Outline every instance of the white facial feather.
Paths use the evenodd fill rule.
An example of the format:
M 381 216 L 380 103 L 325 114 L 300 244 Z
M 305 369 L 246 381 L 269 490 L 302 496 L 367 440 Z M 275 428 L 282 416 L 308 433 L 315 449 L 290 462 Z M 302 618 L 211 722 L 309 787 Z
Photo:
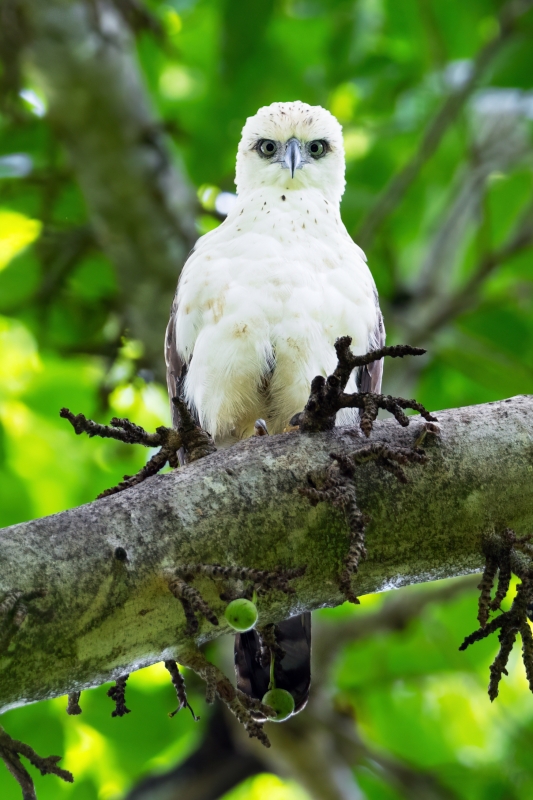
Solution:
M 310 159 L 302 169 L 297 169 L 291 183 L 291 188 L 316 188 L 333 203 L 339 204 L 345 187 L 345 165 L 342 129 L 335 117 L 326 109 L 298 102 L 276 103 L 262 108 L 252 117 L 248 118 L 243 129 L 238 150 L 235 181 L 239 196 L 262 186 L 285 186 L 290 175 L 289 170 L 268 159 L 258 157 L 256 146 L 258 140 L 264 139 L 284 143 L 293 137 L 306 144 L 318 140 L 326 140 L 330 148 L 326 156 L 316 160 Z
M 221 443 L 252 435 L 255 419 L 264 417 L 271 433 L 281 432 L 290 418 L 305 406 L 311 381 L 317 374 L 328 375 L 337 364 L 333 344 L 338 336 L 351 335 L 354 353 L 366 353 L 380 314 L 375 302 L 375 286 L 361 249 L 352 241 L 341 220 L 339 204 L 344 188 L 344 157 L 341 126 L 327 110 L 296 102 L 272 104 L 246 121 L 238 151 L 236 177 L 238 200 L 222 225 L 199 240 L 180 277 L 174 323 L 179 354 L 189 365 L 185 386 L 186 402 L 198 412 L 201 424 Z M 305 161 L 293 174 L 283 162 L 283 149 L 291 138 L 297 139 L 304 153 Z M 264 139 L 280 143 L 281 158 L 269 159 L 258 153 L 258 143 Z M 328 142 L 326 155 L 315 160 L 305 148 L 315 140 Z M 353 411 L 338 414 L 337 422 L 346 424 L 353 418 Z M 347 390 L 355 391 L 353 376 Z

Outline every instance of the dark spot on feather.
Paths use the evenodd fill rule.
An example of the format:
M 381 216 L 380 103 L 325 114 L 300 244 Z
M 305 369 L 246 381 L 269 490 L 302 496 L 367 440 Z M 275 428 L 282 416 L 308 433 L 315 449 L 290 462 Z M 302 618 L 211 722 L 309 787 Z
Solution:
M 282 201 L 285 201 L 286 199 L 285 195 L 282 195 L 281 197 Z

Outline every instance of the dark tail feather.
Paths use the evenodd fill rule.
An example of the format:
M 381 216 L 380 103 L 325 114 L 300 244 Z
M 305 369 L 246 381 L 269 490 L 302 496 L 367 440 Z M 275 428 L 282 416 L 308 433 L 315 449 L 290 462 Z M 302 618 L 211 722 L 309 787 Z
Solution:
M 301 711 L 308 701 L 311 678 L 311 614 L 307 612 L 284 621 L 275 627 L 275 634 L 277 643 L 283 652 L 283 656 L 275 658 L 274 676 L 276 688 L 284 689 L 290 692 L 295 702 L 295 713 Z M 237 634 L 235 638 L 235 668 L 238 688 L 250 696 L 260 700 L 268 690 L 270 678 L 270 657 L 265 658 L 265 664 L 261 664 L 261 651 L 259 635 L 253 630 L 247 633 Z

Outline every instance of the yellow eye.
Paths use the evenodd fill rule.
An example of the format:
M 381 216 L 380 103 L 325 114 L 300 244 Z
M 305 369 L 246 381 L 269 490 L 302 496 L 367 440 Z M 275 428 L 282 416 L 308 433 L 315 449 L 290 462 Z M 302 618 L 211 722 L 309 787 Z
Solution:
M 318 158 L 325 154 L 326 150 L 325 143 L 320 140 L 315 140 L 309 144 L 309 151 L 312 157 Z
M 274 141 L 270 140 L 262 140 L 259 146 L 259 149 L 262 154 L 267 157 L 271 157 L 276 153 L 277 149 L 277 145 Z

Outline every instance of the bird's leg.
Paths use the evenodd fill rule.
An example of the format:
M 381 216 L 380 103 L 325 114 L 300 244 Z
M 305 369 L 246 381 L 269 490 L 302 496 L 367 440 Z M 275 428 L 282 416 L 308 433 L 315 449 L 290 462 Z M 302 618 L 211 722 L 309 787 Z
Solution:
M 180 654 L 180 663 L 196 672 L 206 683 L 206 700 L 212 703 L 217 695 L 241 723 L 251 738 L 257 738 L 265 747 L 270 747 L 270 743 L 266 734 L 263 729 L 263 723 L 276 714 L 271 708 L 252 698 L 235 688 L 226 676 L 214 665 L 209 662 L 198 648 L 192 648 Z
M 372 393 L 360 393 L 346 394 L 344 391 L 353 370 L 379 360 L 386 356 L 395 358 L 410 355 L 423 355 L 425 350 L 404 345 L 385 347 L 356 357 L 350 350 L 351 337 L 341 337 L 335 343 L 338 363 L 333 373 L 326 378 L 318 376 L 312 381 L 310 395 L 304 410 L 290 422 L 294 425 L 298 424 L 302 432 L 314 432 L 334 429 L 337 412 L 345 408 L 358 408 L 362 410 L 360 427 L 368 438 L 380 408 L 390 411 L 401 426 L 408 426 L 409 420 L 402 409 L 416 410 L 429 422 L 437 422 L 422 405 L 414 400 L 410 400 Z
M 172 397 L 172 403 L 178 409 L 180 419 L 177 431 L 181 439 L 181 444 L 187 455 L 187 463 L 194 461 L 216 452 L 217 449 L 211 436 L 208 432 L 199 427 L 189 410 L 185 402 L 179 397 Z
M 260 418 L 255 421 L 254 428 L 254 436 L 262 436 L 269 435 L 267 425 L 264 419 Z
M 472 644 L 498 632 L 500 648 L 490 668 L 489 696 L 492 702 L 498 695 L 500 682 L 503 674 L 507 674 L 508 660 L 518 633 L 520 633 L 522 641 L 522 657 L 530 689 L 533 693 L 533 637 L 527 617 L 533 617 L 533 547 L 530 543 L 531 537 L 517 537 L 514 531 L 507 529 L 498 535 L 493 534 L 485 538 L 483 545 L 486 562 L 482 579 L 478 587 L 480 591 L 478 617 L 481 627 L 465 638 L 459 649 L 464 650 Z M 510 609 L 489 621 L 490 612 L 500 610 L 501 602 L 507 594 L 512 572 L 522 580 L 517 587 L 516 595 Z M 491 599 L 491 592 L 498 573 L 498 584 L 494 598 Z

